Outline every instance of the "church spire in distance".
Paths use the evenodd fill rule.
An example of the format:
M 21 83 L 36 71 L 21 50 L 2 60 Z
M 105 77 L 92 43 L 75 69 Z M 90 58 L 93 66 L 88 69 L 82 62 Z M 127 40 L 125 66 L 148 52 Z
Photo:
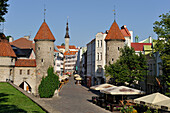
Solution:
M 67 18 L 66 28 L 65 41 L 65 51 L 69 51 L 69 42 L 70 38 L 69 34 L 68 21 L 68 16 Z
M 68 16 L 67 18 L 66 29 L 66 33 L 65 38 L 70 38 L 69 34 L 68 21 Z

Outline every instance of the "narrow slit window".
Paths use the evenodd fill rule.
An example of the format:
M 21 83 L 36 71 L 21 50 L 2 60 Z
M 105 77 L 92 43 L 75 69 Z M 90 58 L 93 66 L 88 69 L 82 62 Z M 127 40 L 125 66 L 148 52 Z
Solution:
M 30 75 L 30 70 L 27 70 L 27 75 Z
M 20 70 L 20 75 L 22 75 L 22 70 Z

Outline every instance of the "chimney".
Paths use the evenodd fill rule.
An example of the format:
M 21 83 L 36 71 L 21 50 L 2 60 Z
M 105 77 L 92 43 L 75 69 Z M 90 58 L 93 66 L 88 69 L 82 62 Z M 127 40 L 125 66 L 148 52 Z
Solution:
M 124 25 L 120 28 L 123 29 L 127 28 L 126 27 L 126 25 Z
M 25 39 L 29 40 L 30 38 L 30 36 L 24 36 Z
M 149 43 L 152 43 L 152 38 L 153 37 L 149 36 Z
M 129 31 L 129 32 L 131 35 L 131 42 L 133 42 L 133 31 Z
M 9 42 L 13 42 L 14 38 L 13 40 L 13 37 L 9 37 Z
M 107 31 L 104 33 L 108 34 L 109 30 L 105 30 Z

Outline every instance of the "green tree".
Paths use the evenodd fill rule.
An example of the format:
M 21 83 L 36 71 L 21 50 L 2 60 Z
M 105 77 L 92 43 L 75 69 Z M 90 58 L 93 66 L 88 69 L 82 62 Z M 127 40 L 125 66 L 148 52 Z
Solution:
M 8 11 L 7 7 L 9 7 L 9 4 L 7 4 L 8 0 L 1 0 L 0 3 L 0 22 L 4 22 L 5 20 L 3 16 L 8 12 L 7 9 Z
M 65 46 L 64 42 L 63 44 L 62 42 L 61 46 Z
M 40 85 L 39 86 L 38 91 L 41 98 L 51 98 L 54 94 L 55 90 L 58 89 L 59 85 L 59 77 L 53 73 L 53 67 L 49 67 L 47 72 L 48 74 L 45 78 L 43 77 Z
M 10 36 L 6 36 L 6 38 L 9 42 L 9 38 L 12 36 L 8 35 Z
M 163 79 L 161 83 L 162 83 L 164 90 L 169 90 L 165 93 L 170 96 L 170 17 L 169 13 L 165 13 L 167 14 L 163 14 L 159 16 L 161 20 L 159 21 L 155 21 L 154 25 L 153 29 L 154 27 L 154 32 L 158 35 L 158 39 L 156 44 L 154 48 L 155 50 L 159 52 L 161 58 L 163 63 L 162 64 L 163 75 L 160 77 Z
M 135 54 L 135 52 L 133 48 L 130 48 L 126 45 L 125 47 L 120 49 L 121 55 L 119 59 L 115 63 L 108 65 L 110 66 L 105 66 L 105 70 L 107 75 L 111 76 L 111 78 L 113 78 L 117 84 L 118 85 L 125 85 L 125 82 L 129 84 L 129 86 L 133 84 L 134 85 L 135 85 L 137 81 L 141 81 L 144 80 L 144 76 L 146 73 L 145 68 L 146 70 L 146 61 L 145 56 L 141 53 L 138 54 L 140 55 Z

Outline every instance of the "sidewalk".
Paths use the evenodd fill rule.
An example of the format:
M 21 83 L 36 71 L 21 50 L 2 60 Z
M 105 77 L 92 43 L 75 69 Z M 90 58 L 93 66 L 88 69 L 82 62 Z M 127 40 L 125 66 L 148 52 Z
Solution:
M 62 113 L 111 113 L 111 112 L 92 103 L 91 100 L 92 96 L 95 96 L 95 94 L 90 91 L 89 90 L 89 89 L 83 86 L 74 84 L 76 83 L 72 76 L 69 80 L 69 82 L 63 86 L 59 94 L 59 97 L 54 97 L 51 99 L 47 100 L 43 100 L 46 104 L 52 107 L 53 109 L 58 111 Z

